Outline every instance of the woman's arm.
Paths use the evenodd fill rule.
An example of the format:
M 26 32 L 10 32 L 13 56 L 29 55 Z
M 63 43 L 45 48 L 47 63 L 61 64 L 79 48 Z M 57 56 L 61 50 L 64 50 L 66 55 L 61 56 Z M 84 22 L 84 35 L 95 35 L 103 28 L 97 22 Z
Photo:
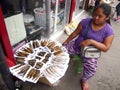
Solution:
M 63 42 L 63 46 L 64 45 L 66 44 L 77 36 L 78 36 L 82 29 L 82 27 L 81 23 L 80 23 L 74 32 Z
M 104 52 L 108 51 L 111 46 L 112 43 L 114 38 L 114 35 L 109 35 L 111 36 L 106 37 L 103 43 L 101 43 L 92 39 L 88 39 L 83 41 L 80 45 L 83 47 L 90 45 L 92 45 Z
M 103 43 L 95 42 L 97 41 L 93 40 L 91 42 L 92 45 L 104 52 L 108 51 L 111 46 L 112 43 L 114 38 L 114 35 L 113 35 L 106 37 Z

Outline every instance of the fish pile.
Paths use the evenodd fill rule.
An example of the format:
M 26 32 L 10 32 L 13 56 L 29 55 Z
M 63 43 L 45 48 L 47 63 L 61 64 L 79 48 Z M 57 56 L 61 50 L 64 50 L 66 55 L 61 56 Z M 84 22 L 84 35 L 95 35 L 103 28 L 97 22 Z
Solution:
M 59 43 L 58 42 L 46 39 L 41 39 L 43 40 L 34 40 L 27 43 L 18 49 L 14 55 L 14 56 L 16 60 L 17 65 L 10 67 L 10 70 L 12 74 L 23 81 L 28 81 L 33 83 L 37 83 L 40 78 L 44 77 L 52 84 L 53 84 L 61 78 L 63 77 L 68 67 L 69 59 L 69 55 L 65 47 L 63 46 Z

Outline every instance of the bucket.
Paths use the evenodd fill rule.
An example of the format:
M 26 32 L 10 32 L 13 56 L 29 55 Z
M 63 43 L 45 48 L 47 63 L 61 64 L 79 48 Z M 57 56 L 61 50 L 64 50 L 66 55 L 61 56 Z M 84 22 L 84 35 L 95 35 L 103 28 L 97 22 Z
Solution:
M 44 28 L 46 28 L 46 11 L 42 8 L 36 8 L 34 9 L 35 17 L 35 24 L 40 26 Z M 50 15 L 50 28 L 54 27 L 53 26 L 53 17 L 52 16 L 53 12 L 51 10 Z

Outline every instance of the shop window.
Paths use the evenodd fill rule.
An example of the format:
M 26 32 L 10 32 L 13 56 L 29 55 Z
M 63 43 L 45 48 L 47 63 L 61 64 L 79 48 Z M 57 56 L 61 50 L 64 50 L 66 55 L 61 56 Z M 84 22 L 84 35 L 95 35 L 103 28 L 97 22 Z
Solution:
M 6 26 L 9 36 L 11 43 L 12 46 L 18 43 L 24 39 L 29 39 L 27 38 L 28 36 L 30 40 L 31 39 L 34 39 L 29 36 L 35 36 L 30 34 L 32 34 L 38 30 L 42 30 L 46 29 L 46 12 L 45 1 L 47 0 L 0 0 L 1 5 L 3 14 L 4 15 L 4 19 L 6 24 Z M 71 0 L 51 0 L 50 5 L 50 30 L 52 31 L 51 33 L 56 31 L 58 30 L 62 30 L 66 24 L 67 24 L 69 20 L 70 4 Z M 33 38 L 35 39 L 39 39 L 40 35 L 39 35 L 35 37 Z

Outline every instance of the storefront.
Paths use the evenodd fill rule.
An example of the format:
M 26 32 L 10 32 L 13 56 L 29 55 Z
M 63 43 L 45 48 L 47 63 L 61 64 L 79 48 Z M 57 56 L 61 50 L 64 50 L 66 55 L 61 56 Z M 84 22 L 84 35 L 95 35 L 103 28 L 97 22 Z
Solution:
M 81 16 L 85 9 L 86 11 L 87 9 L 89 4 L 89 0 L 72 0 L 71 3 L 70 16 L 69 22 L 70 21 L 71 23 L 71 21 L 76 19 Z
M 84 0 L 83 1 L 79 0 L 72 0 L 71 5 L 70 17 L 69 21 L 71 22 L 73 19 L 74 18 L 83 10 L 83 6 Z
M 17 54 L 16 50 L 20 51 L 19 50 L 19 48 L 25 45 L 27 45 L 26 42 L 28 42 L 29 44 L 30 39 L 33 43 L 35 39 L 38 39 L 39 42 L 37 43 L 40 43 L 41 35 L 40 31 L 47 31 L 48 28 L 50 31 L 50 33 L 54 32 L 57 30 L 62 30 L 67 23 L 69 22 L 70 0 L 65 0 L 67 1 L 61 0 L 55 0 L 57 1 L 52 0 L 50 3 L 49 0 L 46 0 L 42 2 L 38 1 L 39 2 L 34 1 L 28 2 L 28 0 L 22 1 L 23 0 L 15 1 L 2 0 L 0 3 L 1 7 L 0 5 L 0 36 L 1 42 L 5 57 L 7 63 L 9 68 L 16 65 L 17 60 L 16 59 L 15 54 Z M 53 56 L 50 53 L 49 55 L 51 56 L 48 56 L 47 61 L 44 59 L 38 58 L 43 61 L 44 61 L 44 66 L 49 65 L 45 62 L 49 61 L 51 60 L 48 58 Z M 67 50 L 57 49 L 60 50 L 59 53 L 64 53 L 66 52 L 68 60 L 69 60 L 69 56 L 66 51 Z M 31 56 L 32 55 L 35 57 L 36 63 L 38 59 L 36 59 L 35 54 L 38 54 L 32 51 L 32 54 L 28 54 Z M 48 51 L 47 52 L 44 46 L 44 48 L 46 53 L 50 52 Z M 39 49 L 44 50 L 40 48 L 37 48 L 35 51 L 38 49 L 41 52 Z M 54 46 L 58 46 L 56 42 Z M 65 65 L 67 65 L 68 61 L 67 61 Z M 48 48 L 47 48 L 47 50 L 51 50 Z M 66 70 L 68 68 L 65 68 L 65 72 Z M 60 74 L 60 76 L 58 79 L 62 76 Z M 36 82 L 40 79 L 38 78 Z M 27 46 L 24 48 L 25 49 Z M 57 55 L 56 52 L 55 54 Z M 40 74 L 39 71 L 38 73 Z M 51 82 L 53 83 L 52 80 Z M 50 43 L 49 41 L 48 43 Z M 41 43 L 40 45 L 42 45 Z M 22 50 L 24 49 L 20 49 Z M 25 51 L 21 51 L 23 52 Z M 64 75 L 63 73 L 62 75 Z M 11 90 L 13 90 L 12 88 Z

